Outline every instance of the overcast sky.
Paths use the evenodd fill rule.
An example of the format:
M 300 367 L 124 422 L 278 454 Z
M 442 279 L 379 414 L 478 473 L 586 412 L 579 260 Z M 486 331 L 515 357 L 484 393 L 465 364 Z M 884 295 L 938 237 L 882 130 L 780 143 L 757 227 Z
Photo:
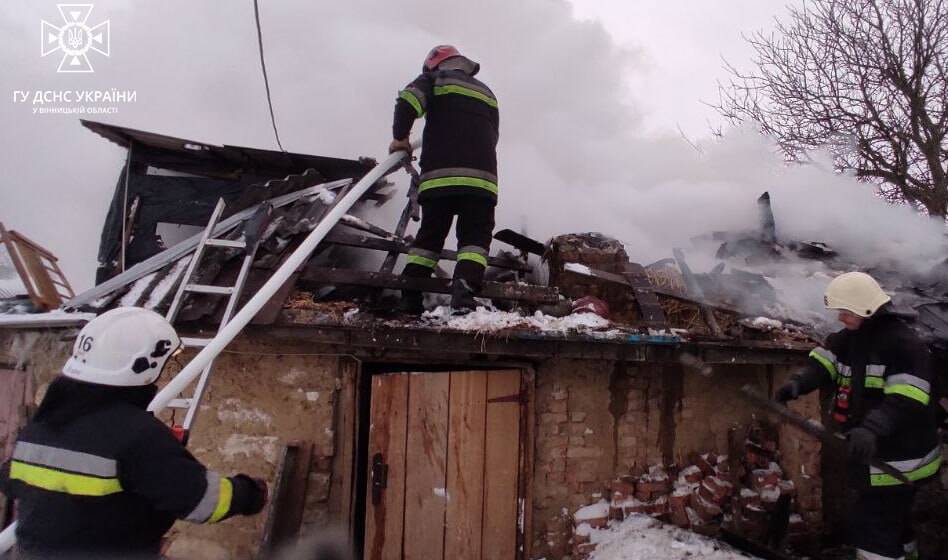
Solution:
M 261 0 L 261 16 L 275 111 L 284 146 L 290 151 L 344 157 L 383 156 L 390 137 L 392 104 L 398 89 L 415 77 L 431 45 L 452 42 L 483 65 L 480 76 L 498 95 L 501 111 L 499 227 L 521 228 L 541 240 L 560 232 L 597 230 L 627 241 L 641 263 L 660 258 L 701 232 L 754 226 L 757 195 L 767 188 L 786 188 L 774 204 L 779 224 L 796 235 L 839 234 L 839 209 L 852 203 L 851 190 L 881 212 L 869 189 L 831 174 L 785 174 L 772 146 L 749 131 L 731 134 L 722 143 L 707 139 L 708 122 L 717 122 L 713 111 L 700 102 L 716 99 L 716 80 L 724 78 L 721 56 L 742 67 L 751 56 L 740 34 L 769 28 L 773 17 L 784 13 L 785 0 L 701 0 L 614 2 L 595 0 L 530 0 L 343 2 Z M 94 74 L 57 73 L 61 52 L 40 57 L 41 20 L 63 24 L 55 1 L 5 0 L 0 5 L 0 59 L 3 89 L 0 220 L 55 251 L 74 285 L 81 289 L 91 286 L 101 225 L 122 164 L 123 150 L 79 126 L 77 115 L 34 115 L 35 104 L 16 101 L 15 91 L 136 90 L 136 103 L 117 104 L 120 112 L 91 119 L 212 143 L 275 149 L 261 80 L 251 0 L 96 1 L 88 24 L 110 20 L 111 56 L 89 52 Z M 806 207 L 820 191 L 825 220 L 815 224 Z M 682 139 L 678 129 L 703 146 L 701 155 Z M 856 229 L 839 240 L 844 244 L 865 234 Z M 875 227 L 870 233 L 891 237 L 891 232 Z

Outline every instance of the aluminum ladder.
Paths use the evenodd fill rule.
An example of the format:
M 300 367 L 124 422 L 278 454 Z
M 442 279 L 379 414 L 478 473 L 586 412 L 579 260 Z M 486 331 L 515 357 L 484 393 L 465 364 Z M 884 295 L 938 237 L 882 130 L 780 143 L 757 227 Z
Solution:
M 166 319 L 173 325 L 188 294 L 206 294 L 229 297 L 215 335 L 229 322 L 235 311 L 264 231 L 269 223 L 272 207 L 268 205 L 264 205 L 244 223 L 243 238 L 238 240 L 222 238 L 227 230 L 214 234 L 226 205 L 222 197 L 214 209 L 200 240 L 196 247 L 173 300 L 166 314 Z M 237 277 L 233 286 L 221 286 L 193 283 L 193 279 L 207 248 L 233 249 L 244 250 L 244 257 Z M 169 402 L 168 407 L 174 409 L 186 410 L 183 424 L 173 425 L 172 430 L 181 441 L 186 444 L 210 376 L 214 365 L 213 359 L 203 369 L 190 397 L 179 396 Z M 182 345 L 186 348 L 204 348 L 213 338 L 181 337 Z

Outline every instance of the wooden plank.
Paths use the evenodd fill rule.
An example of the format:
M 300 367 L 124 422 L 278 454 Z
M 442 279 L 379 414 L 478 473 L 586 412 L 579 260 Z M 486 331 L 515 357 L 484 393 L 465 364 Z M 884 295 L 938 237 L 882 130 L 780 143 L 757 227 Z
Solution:
M 651 288 L 651 284 L 645 270 L 640 264 L 627 261 L 622 263 L 623 275 L 633 288 L 634 295 L 644 322 L 647 326 L 660 329 L 667 328 L 667 321 L 659 300 Z
M 451 280 L 436 278 L 411 278 L 395 275 L 349 269 L 312 267 L 306 270 L 298 283 L 300 287 L 306 288 L 325 285 L 344 284 L 395 289 L 413 289 L 421 291 L 439 293 L 451 293 Z M 483 289 L 477 296 L 493 299 L 517 300 L 538 303 L 556 303 L 559 299 L 559 291 L 555 288 L 532 285 L 491 282 L 484 282 Z
M 482 557 L 481 541 L 484 491 L 484 467 L 485 425 L 487 374 L 482 371 L 468 372 L 451 372 L 450 388 L 447 470 L 447 491 L 448 499 L 445 527 L 445 559 L 478 560 Z
M 487 395 L 485 461 L 484 465 L 485 477 L 484 519 L 482 549 L 490 552 L 491 558 L 508 560 L 516 558 L 518 495 L 519 454 L 520 438 L 519 428 L 521 408 L 520 398 L 521 384 L 519 370 L 499 370 L 488 373 Z M 514 395 L 519 397 L 515 400 L 509 400 Z
M 283 459 L 277 473 L 278 477 L 274 486 L 272 498 L 269 503 L 268 516 L 261 544 L 257 554 L 258 558 L 270 558 L 274 551 L 286 545 L 292 544 L 298 536 L 302 520 L 309 471 L 312 460 L 313 444 L 309 442 L 294 442 L 285 447 Z
M 378 375 L 372 379 L 368 457 L 368 466 L 364 557 L 368 560 L 399 560 L 402 556 L 403 526 L 406 456 L 407 413 L 409 382 L 409 374 Z M 375 454 L 381 454 L 388 467 L 386 487 L 381 491 L 378 503 L 373 498 L 372 462 Z
M 535 408 L 535 370 L 531 367 L 523 371 L 521 383 L 521 389 L 524 395 L 521 423 L 522 441 L 527 442 L 521 446 L 521 456 L 519 490 L 522 501 L 518 506 L 522 509 L 523 522 L 518 531 L 518 550 L 523 550 L 520 558 L 527 559 L 533 558 L 533 506 L 535 451 L 534 447 L 530 442 L 535 442 L 535 429 L 536 425 Z
M 446 506 L 446 470 L 448 401 L 450 376 L 444 373 L 410 374 L 408 426 L 406 454 L 405 510 L 403 556 L 407 560 L 439 560 L 443 558 L 444 546 L 444 529 Z
M 357 380 L 360 373 L 359 362 L 349 357 L 340 357 L 337 361 L 338 381 L 340 388 L 337 399 L 337 413 L 334 426 L 334 454 L 332 464 L 332 475 L 328 506 L 330 518 L 343 524 L 350 533 L 354 527 L 352 516 L 354 497 L 354 484 L 356 459 L 357 409 Z

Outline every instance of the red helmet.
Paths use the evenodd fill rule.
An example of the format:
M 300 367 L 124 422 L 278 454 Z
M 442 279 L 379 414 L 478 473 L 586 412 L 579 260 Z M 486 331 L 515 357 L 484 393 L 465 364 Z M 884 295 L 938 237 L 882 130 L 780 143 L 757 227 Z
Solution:
M 431 49 L 425 59 L 423 67 L 423 71 L 431 71 L 437 68 L 438 65 L 450 58 L 456 57 L 461 55 L 457 48 L 451 45 L 438 45 Z

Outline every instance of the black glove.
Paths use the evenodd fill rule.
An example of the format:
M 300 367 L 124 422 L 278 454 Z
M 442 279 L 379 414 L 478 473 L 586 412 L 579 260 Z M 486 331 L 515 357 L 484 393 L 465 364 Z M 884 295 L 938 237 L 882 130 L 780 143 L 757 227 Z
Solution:
M 868 464 L 871 459 L 875 457 L 877 444 L 877 435 L 872 431 L 864 427 L 860 426 L 849 431 L 847 435 L 849 443 L 849 455 L 850 459 L 861 464 Z
M 231 511 L 234 514 L 245 515 L 253 515 L 259 513 L 263 508 L 266 503 L 268 496 L 267 484 L 264 480 L 253 478 L 243 474 L 239 474 L 231 478 L 234 491 L 233 493 Z
M 800 385 L 799 381 L 795 379 L 791 379 L 777 390 L 775 394 L 775 400 L 781 403 L 785 403 L 788 401 L 796 399 L 800 396 Z

